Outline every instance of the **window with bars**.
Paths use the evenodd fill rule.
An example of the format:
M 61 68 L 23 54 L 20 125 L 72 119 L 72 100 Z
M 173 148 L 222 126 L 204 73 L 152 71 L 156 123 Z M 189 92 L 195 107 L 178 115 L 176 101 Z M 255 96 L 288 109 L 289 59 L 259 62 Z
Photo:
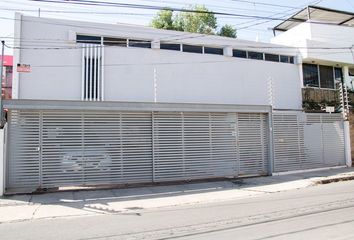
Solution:
M 103 53 L 101 45 L 89 44 L 84 44 L 82 49 L 83 53 L 82 60 L 82 100 L 89 101 L 99 101 L 103 100 L 102 92 L 103 76 L 103 62 L 102 53 Z

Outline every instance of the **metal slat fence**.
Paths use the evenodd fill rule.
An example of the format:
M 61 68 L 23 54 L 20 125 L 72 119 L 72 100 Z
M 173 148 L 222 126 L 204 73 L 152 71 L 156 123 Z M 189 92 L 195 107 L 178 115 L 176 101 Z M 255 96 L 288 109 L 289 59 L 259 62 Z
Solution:
M 267 114 L 261 113 L 165 112 L 132 112 L 108 111 L 39 110 L 18 110 L 14 109 L 9 111 L 9 144 L 7 172 L 7 191 L 32 191 L 39 188 L 109 184 L 144 183 L 222 177 L 234 177 L 242 175 L 260 175 L 267 174 L 269 155 L 268 143 L 269 138 L 268 119 Z
M 290 112 L 278 112 L 273 114 L 274 158 L 274 172 L 280 172 L 328 167 L 339 166 L 345 165 L 344 137 L 343 122 L 341 114 L 298 113 Z

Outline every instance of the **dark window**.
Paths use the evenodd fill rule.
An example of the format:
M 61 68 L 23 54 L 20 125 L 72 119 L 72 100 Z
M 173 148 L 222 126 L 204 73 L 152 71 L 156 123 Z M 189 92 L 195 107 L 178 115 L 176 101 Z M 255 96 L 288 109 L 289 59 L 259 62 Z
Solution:
M 201 46 L 191 45 L 183 44 L 183 52 L 199 53 L 203 53 L 202 47 Z
M 233 52 L 233 57 L 243 58 L 247 58 L 247 53 L 246 51 L 234 49 Z
M 104 45 L 111 46 L 117 46 L 126 47 L 127 45 L 127 39 L 119 38 L 104 37 L 103 42 Z
M 313 64 L 303 64 L 303 81 L 304 86 L 315 87 L 319 87 L 319 81 L 318 70 L 318 66 Z
M 265 59 L 266 61 L 279 62 L 279 55 L 271 54 L 269 54 L 265 53 Z
M 292 56 L 289 57 L 289 62 L 293 64 L 294 64 L 294 57 Z
M 143 40 L 139 40 L 129 39 L 129 46 L 132 47 L 148 48 L 151 48 L 151 42 L 149 41 Z
M 95 36 L 79 35 L 77 35 L 76 38 L 76 42 L 79 43 L 88 43 L 97 44 L 101 44 L 101 37 Z
M 320 87 L 323 88 L 334 88 L 334 78 L 333 67 L 329 66 L 324 66 L 320 65 L 319 67 L 320 77 Z
M 349 76 L 354 76 L 354 69 L 353 68 L 349 68 Z
M 205 47 L 204 48 L 204 53 L 209 54 L 223 55 L 223 49 L 221 48 Z
M 343 76 L 342 69 L 340 68 L 334 68 L 335 80 L 339 82 L 342 82 L 343 80 Z
M 248 52 L 248 58 L 251 59 L 263 60 L 263 53 L 257 52 Z
M 289 56 L 287 56 L 281 55 L 280 58 L 280 62 L 286 63 L 290 63 L 290 61 Z
M 180 50 L 181 47 L 180 44 L 168 43 L 167 43 L 160 43 L 160 49 L 171 50 L 181 51 Z

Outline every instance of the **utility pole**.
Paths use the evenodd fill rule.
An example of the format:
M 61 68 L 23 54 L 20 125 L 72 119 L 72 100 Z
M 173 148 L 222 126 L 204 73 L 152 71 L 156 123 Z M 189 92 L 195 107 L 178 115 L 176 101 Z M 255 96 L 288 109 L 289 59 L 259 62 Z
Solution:
M 2 50 L 1 59 L 0 76 L 1 95 L 0 98 L 0 128 L 3 128 L 4 124 L 3 109 L 3 98 L 2 91 L 3 77 L 4 59 L 4 52 L 5 42 L 3 39 L 1 42 Z

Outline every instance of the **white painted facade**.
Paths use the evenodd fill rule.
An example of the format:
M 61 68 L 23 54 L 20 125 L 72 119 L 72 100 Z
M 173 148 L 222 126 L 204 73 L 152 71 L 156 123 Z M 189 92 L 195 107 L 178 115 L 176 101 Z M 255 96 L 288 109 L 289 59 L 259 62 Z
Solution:
M 331 24 L 327 24 L 310 20 L 300 24 L 278 35 L 271 40 L 272 43 L 279 44 L 299 49 L 300 57 L 299 62 L 318 64 L 338 67 L 342 68 L 344 79 L 348 87 L 352 88 L 352 82 L 354 78 L 349 76 L 348 69 L 350 68 L 354 68 L 354 54 L 353 50 L 354 44 L 354 27 L 342 26 Z
M 22 39 L 15 44 L 19 49 L 15 50 L 15 63 L 30 64 L 32 69 L 31 73 L 20 73 L 14 75 L 13 93 L 15 99 L 82 100 L 82 50 L 76 40 L 76 34 L 83 35 L 138 39 L 152 41 L 152 49 L 129 47 L 104 46 L 103 60 L 104 64 L 103 91 L 104 101 L 156 102 L 183 103 L 239 104 L 250 105 L 269 105 L 271 97 L 276 109 L 301 109 L 301 88 L 302 84 L 299 65 L 295 64 L 232 57 L 232 49 L 239 49 L 292 56 L 296 57 L 298 53 L 297 49 L 285 49 L 278 45 L 246 41 L 228 38 L 154 29 L 147 27 L 128 25 L 114 25 L 41 18 L 17 15 L 15 30 L 15 39 Z M 159 44 L 163 41 L 177 43 L 223 48 L 224 55 L 201 54 L 159 49 Z M 272 82 L 272 97 L 269 90 L 270 82 Z

